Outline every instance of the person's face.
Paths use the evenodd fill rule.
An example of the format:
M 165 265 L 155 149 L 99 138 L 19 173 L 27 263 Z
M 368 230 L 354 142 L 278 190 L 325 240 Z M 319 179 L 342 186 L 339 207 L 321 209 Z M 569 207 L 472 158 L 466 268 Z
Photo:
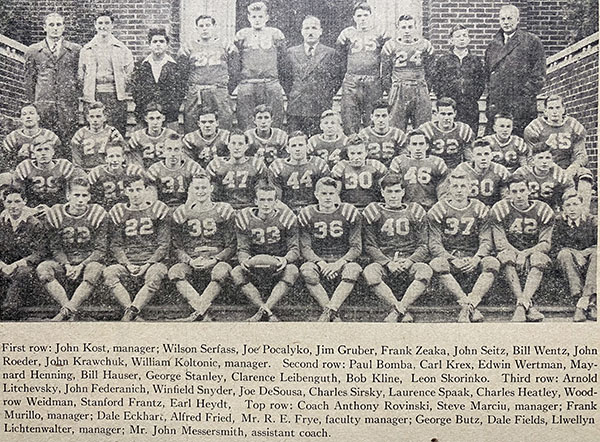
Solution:
M 379 109 L 374 109 L 372 113 L 371 118 L 374 128 L 382 131 L 388 129 L 389 127 L 390 118 L 388 110 L 385 108 L 381 108 Z
M 329 135 L 333 135 L 337 133 L 339 128 L 338 119 L 334 116 L 329 116 L 324 118 L 323 118 L 320 123 L 320 127 L 324 134 Z
M 201 203 L 209 200 L 212 194 L 213 188 L 208 178 L 197 178 L 193 179 L 189 186 L 188 191 L 188 197 L 193 200 Z
M 242 158 L 245 154 L 248 147 L 245 137 L 242 135 L 231 135 L 228 144 L 228 149 L 232 158 L 237 159 Z
M 509 197 L 513 204 L 522 207 L 527 205 L 530 192 L 528 187 L 525 182 L 520 182 L 516 183 L 512 183 L 509 187 Z
M 199 36 L 202 40 L 207 40 L 213 37 L 214 33 L 214 25 L 210 19 L 200 19 L 196 25 L 196 29 Z
M 255 202 L 258 208 L 259 213 L 266 215 L 272 213 L 275 207 L 276 201 L 276 191 L 265 191 L 259 190 L 256 195 Z
M 322 34 L 322 30 L 319 22 L 313 19 L 303 21 L 301 32 L 305 43 L 312 45 L 316 44 L 319 40 Z
M 402 201 L 405 193 L 405 191 L 401 184 L 397 184 L 390 186 L 385 187 L 387 188 L 382 189 L 382 194 L 385 202 L 388 207 L 393 209 L 398 208 L 402 205 Z
M 315 196 L 318 202 L 319 207 L 326 210 L 331 209 L 334 207 L 339 198 L 338 191 L 334 186 L 324 185 L 320 185 L 315 191 Z
M 553 101 L 548 101 L 544 109 L 544 115 L 546 119 L 552 122 L 557 123 L 561 122 L 565 113 L 565 109 L 563 104 L 561 100 L 551 100 Z
M 510 8 L 506 8 L 501 10 L 499 16 L 500 14 L 500 26 L 503 32 L 507 34 L 510 34 L 516 31 L 519 20 L 519 15 L 517 11 Z
M 399 22 L 397 26 L 400 38 L 405 41 L 412 41 L 415 37 L 416 28 L 414 20 L 403 20 Z
M 473 151 L 473 158 L 475 166 L 481 170 L 486 170 L 490 165 L 493 157 L 491 149 L 488 145 L 485 147 L 476 147 Z
M 96 33 L 102 36 L 106 36 L 111 34 L 113 29 L 113 23 L 111 18 L 107 16 L 101 16 L 96 19 L 95 24 Z
M 218 126 L 218 121 L 215 114 L 205 114 L 199 116 L 198 121 L 198 126 L 201 132 L 205 136 L 211 136 L 215 134 L 217 130 Z
M 459 49 L 463 49 L 467 48 L 470 42 L 469 32 L 465 29 L 459 29 L 454 32 L 451 37 L 450 41 L 453 47 Z
M 258 30 L 264 28 L 269 18 L 269 17 L 266 11 L 260 10 L 262 11 L 252 11 L 248 13 L 248 20 L 252 28 Z
M 67 200 L 70 206 L 75 210 L 79 212 L 83 212 L 87 206 L 89 202 L 91 197 L 89 188 L 85 187 L 86 186 L 74 185 L 67 194 Z
M 357 9 L 354 13 L 353 18 L 357 28 L 360 29 L 366 29 L 369 27 L 371 18 L 371 14 L 369 11 L 361 9 Z
M 577 197 L 572 197 L 563 202 L 563 210 L 566 215 L 571 219 L 578 219 L 583 212 L 583 205 L 581 200 Z
M 47 37 L 54 38 L 52 39 L 57 39 L 61 38 L 64 32 L 64 18 L 57 16 L 51 16 L 46 19 L 43 29 L 46 33 Z
M 306 137 L 302 136 L 298 136 L 291 138 L 288 142 L 288 151 L 292 160 L 296 161 L 301 161 L 307 159 L 308 146 L 307 142 Z
M 16 219 L 20 217 L 26 204 L 25 200 L 19 193 L 15 193 L 5 195 L 4 206 L 10 216 L 14 219 Z
M 104 109 L 90 109 L 88 112 L 86 117 L 91 129 L 97 130 L 102 128 L 106 122 L 106 118 L 105 116 Z
M 270 113 L 271 112 L 258 112 L 255 116 L 254 120 L 255 122 L 256 127 L 260 130 L 267 130 L 271 128 L 272 122 L 272 117 Z
M 38 164 L 45 164 L 49 163 L 52 159 L 54 154 L 54 149 L 50 143 L 42 144 L 33 147 L 33 155 Z
M 533 156 L 533 163 L 534 167 L 540 171 L 545 172 L 549 170 L 551 166 L 553 161 L 551 152 L 548 151 L 544 152 L 540 152 L 534 155 Z
M 458 202 L 462 202 L 466 200 L 469 194 L 471 189 L 470 190 L 469 180 L 463 178 L 459 179 L 451 179 L 449 188 L 449 192 L 453 200 Z
M 20 119 L 22 123 L 25 128 L 34 128 L 38 126 L 40 120 L 39 116 L 35 107 L 31 106 L 27 106 L 22 108 L 20 114 Z
M 152 111 L 147 113 L 145 117 L 145 121 L 147 124 L 149 131 L 154 132 L 159 132 L 162 128 L 163 124 L 165 120 L 165 116 L 161 112 L 157 111 Z
M 166 38 L 162 35 L 153 35 L 150 44 L 150 49 L 153 54 L 158 56 L 165 55 L 168 45 Z
M 120 146 L 115 146 L 113 147 L 107 148 L 106 153 L 106 162 L 109 168 L 113 170 L 119 169 L 123 166 L 124 160 L 123 151 Z
M 354 167 L 362 167 L 365 163 L 367 156 L 367 150 L 365 144 L 360 144 L 356 145 L 351 145 L 347 146 L 347 154 L 349 161 L 350 165 Z
M 493 129 L 496 135 L 502 140 L 507 140 L 511 136 L 513 128 L 513 123 L 511 119 L 505 118 L 497 118 L 493 125 Z
M 125 193 L 131 205 L 136 206 L 140 206 L 144 201 L 145 196 L 146 192 L 146 187 L 142 179 L 129 183 L 125 188 Z
M 183 147 L 181 142 L 169 140 L 164 145 L 164 151 L 165 164 L 170 167 L 175 167 L 180 165 L 183 155 Z
M 411 158 L 418 159 L 426 158 L 425 157 L 428 146 L 426 139 L 424 135 L 414 135 L 410 138 L 409 143 L 407 148 L 410 154 Z
M 443 129 L 447 130 L 453 127 L 456 114 L 456 112 L 452 106 L 442 106 L 438 108 L 437 116 L 438 118 L 439 126 Z

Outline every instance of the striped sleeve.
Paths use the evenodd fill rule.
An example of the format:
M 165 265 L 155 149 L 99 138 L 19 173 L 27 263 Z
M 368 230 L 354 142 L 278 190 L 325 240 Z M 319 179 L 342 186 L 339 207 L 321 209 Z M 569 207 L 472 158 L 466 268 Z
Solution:
M 105 210 L 99 205 L 93 204 L 90 209 L 90 211 L 88 215 L 88 219 L 93 227 L 97 229 L 105 219 L 107 214 Z
M 185 204 L 178 206 L 173 212 L 172 217 L 175 223 L 179 224 L 183 224 L 186 220 L 186 208 Z
M 156 217 L 161 220 L 164 220 L 167 216 L 169 212 L 169 208 L 166 204 L 161 201 L 157 200 L 154 204 L 152 208 L 152 210 Z
M 347 203 L 342 203 L 343 205 L 342 210 L 342 214 L 346 219 L 349 223 L 354 224 L 356 223 L 360 215 L 358 209 L 352 205 Z
M 365 208 L 363 212 L 363 216 L 367 223 L 368 224 L 373 224 L 379 219 L 380 215 L 379 208 L 378 210 L 378 205 L 376 202 L 372 202 L 374 203 L 371 203 Z

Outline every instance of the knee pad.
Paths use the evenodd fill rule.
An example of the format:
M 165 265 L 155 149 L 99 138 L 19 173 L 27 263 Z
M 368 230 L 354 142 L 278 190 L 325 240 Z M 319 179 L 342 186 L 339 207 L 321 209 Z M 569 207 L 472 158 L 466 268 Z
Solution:
M 432 260 L 429 264 L 429 266 L 432 270 L 434 272 L 437 274 L 445 274 L 450 273 L 450 265 L 447 259 L 441 257 L 437 257 Z
M 182 263 L 178 263 L 174 265 L 168 270 L 168 278 L 172 281 L 186 280 L 186 268 L 187 264 Z
M 97 262 L 90 262 L 83 271 L 83 281 L 87 282 L 92 285 L 96 285 L 100 279 L 102 275 L 104 269 L 103 265 Z
M 244 285 L 248 282 L 248 278 L 246 276 L 246 272 L 242 266 L 238 265 L 230 272 L 234 285 L 239 287 L 240 286 Z
M 120 275 L 122 268 L 122 266 L 118 264 L 112 265 L 105 268 L 103 272 L 104 281 L 107 286 L 111 288 L 117 285 L 120 281 Z
M 505 250 L 500 252 L 497 256 L 497 258 L 501 265 L 504 266 L 509 264 L 513 264 L 514 265 L 516 261 L 516 255 L 513 251 L 507 250 Z
M 415 263 L 412 267 L 414 274 L 414 279 L 421 282 L 425 284 L 429 283 L 433 275 L 433 271 L 431 267 L 427 264 L 423 263 Z
M 230 274 L 232 270 L 231 266 L 224 262 L 218 262 L 213 268 L 211 272 L 211 279 L 216 282 L 221 283 L 225 282 L 225 281 Z
M 371 263 L 364 269 L 363 274 L 365 281 L 368 286 L 374 286 L 380 284 L 382 281 L 383 268 L 380 264 L 376 263 Z
M 316 285 L 320 283 L 320 279 L 316 264 L 308 262 L 303 264 L 300 268 L 300 273 L 302 277 L 306 284 L 311 285 Z
M 550 260 L 550 259 L 546 254 L 538 252 L 534 252 L 529 258 L 531 266 L 535 268 L 537 268 L 541 270 L 545 270 L 549 265 L 551 261 Z
M 344 265 L 342 269 L 341 276 L 342 280 L 350 282 L 356 282 L 360 275 L 362 271 L 362 267 L 357 263 L 352 262 Z
M 500 267 L 500 263 L 497 258 L 492 257 L 488 256 L 483 258 L 482 257 L 481 263 L 483 272 L 488 272 L 496 274 L 499 272 Z
M 36 271 L 39 280 L 44 284 L 55 280 L 55 274 L 52 261 L 44 261 L 37 266 Z
M 299 271 L 296 265 L 292 264 L 287 264 L 282 273 L 281 280 L 290 286 L 294 285 L 299 275 Z
M 155 263 L 148 268 L 144 276 L 144 283 L 152 289 L 156 290 L 159 288 L 162 281 L 168 274 L 168 269 L 164 264 L 160 263 Z

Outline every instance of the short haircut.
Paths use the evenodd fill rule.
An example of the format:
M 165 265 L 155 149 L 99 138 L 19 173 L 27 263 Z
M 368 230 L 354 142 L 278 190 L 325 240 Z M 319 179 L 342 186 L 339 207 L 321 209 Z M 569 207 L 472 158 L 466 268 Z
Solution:
M 383 190 L 389 187 L 400 184 L 404 189 L 405 187 L 405 183 L 404 179 L 402 175 L 398 173 L 388 173 L 381 179 L 380 184 L 381 189 Z
M 88 115 L 91 110 L 100 109 L 103 111 L 105 111 L 105 107 L 104 103 L 97 101 L 90 103 L 86 108 L 85 114 Z
M 298 130 L 293 132 L 288 135 L 288 142 L 293 138 L 299 137 L 303 137 L 307 140 L 308 139 L 307 135 L 303 132 Z
M 238 128 L 235 128 L 231 130 L 229 135 L 228 142 L 230 141 L 233 136 L 240 136 L 244 137 L 246 145 L 247 144 L 249 144 L 249 140 L 250 141 L 248 136 L 245 132 Z
M 268 10 L 267 6 L 264 2 L 260 1 L 251 3 L 248 7 L 247 6 L 248 13 L 253 12 L 262 12 L 260 11 L 268 12 Z
M 438 100 L 437 99 L 437 103 L 436 107 L 439 109 L 441 107 L 452 107 L 456 112 L 457 105 L 456 101 L 453 99 L 449 97 L 443 97 Z
M 414 17 L 412 15 L 406 14 L 402 14 L 404 15 L 400 15 L 397 20 L 396 23 L 399 23 L 403 21 L 416 21 Z
M 256 106 L 254 110 L 253 115 L 255 116 L 259 113 L 267 112 L 272 116 L 273 116 L 273 112 L 271 107 L 265 104 L 261 104 L 257 106 Z
M 341 117 L 339 113 L 330 109 L 323 111 L 320 117 L 320 120 L 324 120 L 326 118 L 330 117 L 334 117 L 339 121 L 337 122 L 341 123 Z
M 406 139 L 408 144 L 409 143 L 410 143 L 411 138 L 415 136 L 423 136 L 425 139 L 427 144 L 429 145 L 430 143 L 429 139 L 425 133 L 420 129 L 413 129 L 408 133 Z
M 321 26 L 321 22 L 320 19 L 314 16 L 310 15 L 309 15 L 305 17 L 302 22 L 302 24 L 303 26 L 305 22 L 310 21 L 316 21 L 320 29 Z
M 106 146 L 105 151 L 107 154 L 109 149 L 114 149 L 118 148 L 120 149 L 122 154 L 124 154 L 125 150 L 124 146 L 122 144 L 118 143 L 110 143 Z
M 477 148 L 489 148 L 491 151 L 492 147 L 491 144 L 488 140 L 480 138 L 473 141 L 472 146 L 472 150 L 476 149 Z
M 23 104 L 20 109 L 20 112 L 22 112 L 25 108 L 30 107 L 34 108 L 39 115 L 39 112 L 37 107 L 34 103 L 30 102 L 26 102 L 28 103 Z
M 114 22 L 114 17 L 112 12 L 108 10 L 103 10 L 96 12 L 94 15 L 94 23 L 98 18 L 103 17 L 109 17 L 111 20 L 111 22 Z
M 170 142 L 182 144 L 182 137 L 177 133 L 170 133 L 165 140 L 165 144 L 166 142 Z
M 350 146 L 361 145 L 365 146 L 366 149 L 366 142 L 364 138 L 357 134 L 352 134 L 348 136 L 348 137 L 345 144 L 346 148 Z
M 506 183 L 507 188 L 509 189 L 512 184 L 525 183 L 527 186 L 527 179 L 524 175 L 520 174 L 512 174 L 509 178 Z
M 156 111 L 164 115 L 164 112 L 162 107 L 163 106 L 156 102 L 150 102 L 145 106 L 144 111 L 144 115 L 145 117 L 148 113 Z
M 532 156 L 534 156 L 540 153 L 549 152 L 551 152 L 551 146 L 544 142 L 539 142 L 537 143 L 533 143 L 531 149 Z
M 71 179 L 68 183 L 67 190 L 67 192 L 71 192 L 75 186 L 76 186 L 84 187 L 88 189 L 92 186 L 91 185 L 88 180 L 84 177 L 80 176 L 76 176 Z
M 16 186 L 12 184 L 7 185 L 3 186 L 2 190 L 0 193 L 1 198 L 2 196 L 2 200 L 6 200 L 7 196 L 13 194 L 19 194 L 24 201 L 26 201 L 26 193 L 23 188 Z
M 370 13 L 372 13 L 372 9 L 370 5 L 365 1 L 360 1 L 356 3 L 355 4 L 353 8 L 353 15 L 355 14 L 357 10 L 362 10 L 367 11 Z
M 465 173 L 461 172 L 453 171 L 449 176 L 449 181 L 456 180 L 467 180 L 468 178 L 468 177 Z
M 560 101 L 561 105 L 565 106 L 564 105 L 564 102 L 562 97 L 559 95 L 555 94 L 551 94 L 544 99 L 544 107 L 546 107 L 549 102 L 554 101 Z
M 276 199 L 278 190 L 273 184 L 267 181 L 261 181 L 256 185 L 255 190 L 255 196 L 257 196 L 259 191 L 266 192 L 274 192 L 276 195 Z
M 509 5 L 504 5 L 500 8 L 500 12 L 502 12 L 504 10 L 509 10 L 517 13 L 517 18 L 521 17 L 520 16 L 520 10 L 515 5 L 507 4 Z
M 219 120 L 219 114 L 217 109 L 211 106 L 202 106 L 198 109 L 197 114 L 197 118 L 198 120 L 201 116 L 210 114 L 214 114 L 216 120 Z
M 200 180 L 205 179 L 209 181 L 210 182 L 211 181 L 211 177 L 204 171 L 202 170 L 192 175 L 190 179 L 190 184 L 195 180 Z M 189 185 L 188 188 L 189 190 Z
M 372 114 L 375 110 L 379 109 L 383 109 L 385 108 L 388 112 L 389 114 L 390 107 L 388 101 L 381 99 L 376 101 L 375 101 L 372 106 Z
M 514 118 L 512 114 L 507 112 L 500 112 L 494 115 L 494 123 L 499 119 L 508 119 L 512 121 L 514 121 Z
M 204 20 L 210 20 L 212 24 L 212 25 L 216 25 L 216 19 L 210 15 L 202 14 L 197 17 L 195 21 L 195 25 L 197 26 L 199 21 Z
M 160 36 L 164 37 L 167 43 L 167 45 L 170 41 L 170 39 L 165 28 L 159 27 L 155 27 L 157 28 L 150 28 L 148 32 L 148 43 L 152 43 L 151 42 L 154 36 Z
M 145 175 L 137 173 L 130 175 L 126 175 L 123 179 L 123 187 L 125 188 L 131 185 L 131 184 L 141 180 L 144 184 L 145 187 L 147 183 L 147 181 Z
M 31 151 L 34 152 L 39 148 L 41 147 L 48 146 L 54 149 L 54 145 L 52 141 L 46 140 L 39 141 L 35 140 L 31 146 Z
M 456 24 L 450 29 L 449 33 L 449 37 L 452 37 L 454 33 L 460 30 L 467 30 L 469 29 L 462 24 Z
M 578 198 L 580 202 L 584 202 L 582 196 L 575 189 L 571 188 L 565 191 L 562 196 L 562 202 L 564 203 L 568 200 L 572 198 Z
M 48 14 L 47 14 L 44 19 L 44 24 L 46 23 L 48 19 L 56 17 L 56 18 L 60 18 L 64 21 L 65 20 L 63 15 L 57 12 L 52 12 Z
M 341 189 L 341 182 L 338 181 L 333 178 L 329 177 L 322 177 L 316 182 L 315 187 L 315 191 L 317 191 L 319 187 L 327 186 L 335 188 L 338 194 L 340 193 Z

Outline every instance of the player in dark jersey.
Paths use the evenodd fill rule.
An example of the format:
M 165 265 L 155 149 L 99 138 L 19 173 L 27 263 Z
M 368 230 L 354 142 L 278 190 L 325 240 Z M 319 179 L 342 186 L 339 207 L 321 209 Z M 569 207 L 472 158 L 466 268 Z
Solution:
M 470 149 L 470 144 L 474 140 L 475 136 L 472 130 L 467 124 L 455 121 L 456 111 L 456 103 L 453 99 L 447 98 L 443 98 L 437 101 L 437 117 L 436 121 L 430 121 L 423 124 L 420 128 L 426 135 L 430 142 L 431 146 L 430 154 L 442 158 L 445 162 L 448 168 L 452 170 L 459 164 L 464 161 L 470 161 L 472 157 Z
M 259 181 L 268 179 L 269 173 L 262 159 L 246 156 L 249 141 L 247 135 L 240 131 L 233 129 L 228 140 L 228 147 L 230 154 L 229 158 L 225 159 L 218 157 L 214 158 L 207 166 L 207 171 L 215 187 L 215 200 L 227 202 L 237 209 L 251 206 L 254 198 L 254 188 Z
M 200 165 L 186 156 L 183 151 L 183 144 L 179 134 L 171 134 L 165 139 L 163 153 L 164 159 L 155 163 L 148 168 L 147 174 L 149 181 L 156 189 L 158 199 L 172 208 L 177 207 L 185 202 L 187 197 L 189 185 L 193 176 L 198 174 L 204 171 Z
M 227 262 L 235 253 L 234 211 L 229 204 L 221 202 L 213 202 L 211 198 L 213 187 L 208 176 L 202 173 L 192 177 L 188 190 L 188 198 L 186 203 L 180 206 L 173 212 L 172 239 L 174 254 L 178 262 L 169 269 L 168 275 L 170 280 L 174 281 L 178 291 L 188 302 L 194 310 L 191 315 L 180 320 L 185 321 L 196 321 L 209 320 L 207 312 L 214 300 L 219 294 L 230 275 L 231 267 Z M 211 277 L 200 296 L 196 289 L 199 280 L 207 276 Z
M 288 142 L 288 148 L 289 158 L 285 159 L 276 159 L 270 166 L 270 170 L 273 182 L 280 190 L 281 194 L 281 201 L 297 213 L 300 209 L 316 202 L 314 194 L 314 186 L 317 181 L 322 178 L 329 175 L 329 169 L 325 161 L 318 157 L 308 157 L 308 146 L 305 133 L 299 132 L 293 132 L 290 136 Z
M 380 162 L 374 159 L 367 159 L 368 152 L 365 141 L 358 135 L 351 135 L 348 139 L 345 152 L 348 160 L 342 160 L 334 166 L 331 172 L 331 176 L 342 183 L 340 198 L 344 202 L 350 203 L 358 208 L 362 209 L 372 202 L 381 200 L 381 191 L 379 186 L 379 182 L 387 172 L 387 168 Z
M 231 275 L 235 286 L 260 310 L 247 321 L 254 322 L 266 320 L 275 323 L 278 319 L 271 310 L 289 291 L 294 284 L 298 276 L 298 268 L 294 263 L 299 260 L 298 226 L 296 216 L 287 206 L 277 203 L 277 192 L 275 187 L 269 184 L 259 184 L 256 188 L 256 207 L 251 207 L 240 210 L 236 216 L 237 248 L 237 256 L 240 264 L 232 270 Z M 257 267 L 251 267 L 250 260 L 255 255 L 266 255 L 277 258 L 278 266 L 275 273 L 270 269 L 266 271 Z M 260 280 L 277 280 L 265 302 L 255 284 Z
M 37 268 L 37 273 L 46 290 L 61 306 L 60 312 L 51 320 L 60 321 L 76 318 L 79 306 L 88 298 L 101 279 L 107 247 L 107 213 L 101 206 L 89 203 L 91 197 L 89 184 L 84 177 L 75 177 L 69 184 L 66 204 L 57 204 L 46 212 L 46 226 L 52 259 L 41 262 Z M 63 285 L 59 280 L 79 283 L 70 300 Z
M 426 77 L 433 61 L 433 47 L 431 43 L 418 34 L 414 17 L 407 15 L 401 15 L 397 21 L 398 36 L 388 41 L 382 49 L 382 66 L 384 90 L 389 91 L 389 97 L 391 120 L 391 125 L 406 131 L 409 121 L 414 129 L 432 118 L 432 109 Z
M 341 186 L 335 179 L 326 177 L 319 180 L 315 186 L 315 194 L 318 204 L 305 207 L 299 214 L 301 254 L 306 261 L 299 269 L 310 294 L 324 310 L 318 321 L 327 322 L 340 320 L 338 310 L 349 295 L 362 271 L 361 267 L 356 261 L 362 252 L 361 215 L 354 206 L 339 201 Z M 328 280 L 341 280 L 335 289 L 330 299 L 321 282 L 322 277 Z
M 387 102 L 384 100 L 379 100 L 373 106 L 373 110 L 371 114 L 371 126 L 362 129 L 358 134 L 367 141 L 368 154 L 368 158 L 375 159 L 382 162 L 387 167 L 389 166 L 393 158 L 402 153 L 401 151 L 406 141 L 406 135 L 402 130 L 395 127 L 390 127 L 390 115 Z
M 552 255 L 568 282 L 570 292 L 577 301 L 575 313 L 573 318 L 574 322 L 583 322 L 587 319 L 597 320 L 597 287 L 596 283 L 597 255 L 597 233 L 598 225 L 597 216 L 589 213 L 585 208 L 582 197 L 573 188 L 564 193 L 563 198 L 562 213 L 556 215 L 552 237 Z
M 198 129 L 185 135 L 183 140 L 185 151 L 188 157 L 195 161 L 203 167 L 206 167 L 215 156 L 228 157 L 227 141 L 229 137 L 229 131 L 224 129 L 219 128 L 220 120 L 218 112 L 209 108 L 201 107 L 198 111 Z
M 389 171 L 394 173 L 398 173 L 403 176 L 405 187 L 405 202 L 415 202 L 421 205 L 426 210 L 430 209 L 437 201 L 437 188 L 444 180 L 448 172 L 445 162 L 441 158 L 434 156 L 427 156 L 427 151 L 429 148 L 429 142 L 425 135 L 422 131 L 416 130 L 409 133 L 407 137 L 407 154 L 402 154 L 392 160 Z
M 272 126 L 273 120 L 273 114 L 271 108 L 265 105 L 259 105 L 254 110 L 254 121 L 255 127 L 246 131 L 249 141 L 248 155 L 263 159 L 267 167 L 277 158 L 285 156 L 285 150 L 288 140 L 288 136 L 285 131 Z
M 413 317 L 407 310 L 424 292 L 432 276 L 432 269 L 424 262 L 428 256 L 427 245 L 426 211 L 417 203 L 403 203 L 402 199 L 405 192 L 401 175 L 392 173 L 385 176 L 380 183 L 385 203 L 373 202 L 363 211 L 364 223 L 364 249 L 373 262 L 364 269 L 363 275 L 368 286 L 379 298 L 392 307 L 392 311 L 385 317 L 384 322 L 413 322 Z M 399 301 L 390 287 L 384 280 L 390 282 L 395 289 L 398 282 L 410 283 Z
M 86 118 L 88 126 L 80 128 L 74 135 L 71 141 L 71 152 L 73 164 L 87 172 L 95 167 L 106 164 L 106 149 L 108 145 L 121 144 L 125 147 L 125 142 L 122 136 L 116 128 L 106 124 L 105 107 L 103 103 L 95 102 L 86 107 Z
M 493 161 L 506 167 L 511 174 L 519 167 L 527 165 L 530 159 L 531 154 L 523 139 L 517 136 L 512 134 L 513 124 L 513 118 L 510 114 L 500 113 L 494 116 L 493 134 L 488 135 L 482 138 L 491 144 L 493 156 Z
M 309 155 L 317 156 L 324 160 L 331 169 L 334 165 L 339 161 L 347 139 L 343 132 L 341 125 L 341 119 L 340 114 L 331 110 L 326 110 L 321 114 L 320 126 L 322 133 L 310 137 L 308 141 L 309 149 Z
M 489 223 L 489 208 L 477 199 L 469 197 L 471 186 L 468 176 L 456 170 L 449 177 L 448 196 L 434 205 L 429 211 L 427 216 L 429 224 L 429 249 L 433 257 L 430 266 L 443 285 L 457 300 L 461 308 L 457 322 L 481 322 L 484 316 L 476 308 L 491 287 L 500 268 L 500 264 L 496 258 L 492 256 L 493 246 L 491 227 Z M 465 293 L 465 286 L 475 279 L 469 293 Z M 461 283 L 456 280 L 457 276 Z
M 516 322 L 533 321 L 542 321 L 545 316 L 533 306 L 532 299 L 541 282 L 544 270 L 550 265 L 550 259 L 547 254 L 550 249 L 554 214 L 552 210 L 546 203 L 536 200 L 529 201 L 530 190 L 524 177 L 514 174 L 508 181 L 508 192 L 507 197 L 494 205 L 490 213 L 494 243 L 498 253 L 497 257 L 500 262 L 509 286 L 517 301 L 517 305 L 512 320 Z M 519 272 L 523 272 L 527 275 L 524 287 L 520 285 Z
M 126 309 L 121 321 L 131 321 L 137 318 L 141 311 L 159 288 L 162 281 L 167 275 L 169 269 L 163 262 L 168 256 L 170 243 L 169 208 L 165 203 L 158 201 L 149 202 L 146 198 L 146 179 L 142 176 L 132 176 L 124 179 L 125 194 L 129 203 L 118 203 L 108 212 L 111 220 L 109 239 L 109 248 L 116 263 L 107 267 L 104 271 L 105 282 L 116 299 Z M 129 292 L 122 283 L 127 280 L 135 282 L 139 286 L 142 279 L 143 284 L 132 301 Z

